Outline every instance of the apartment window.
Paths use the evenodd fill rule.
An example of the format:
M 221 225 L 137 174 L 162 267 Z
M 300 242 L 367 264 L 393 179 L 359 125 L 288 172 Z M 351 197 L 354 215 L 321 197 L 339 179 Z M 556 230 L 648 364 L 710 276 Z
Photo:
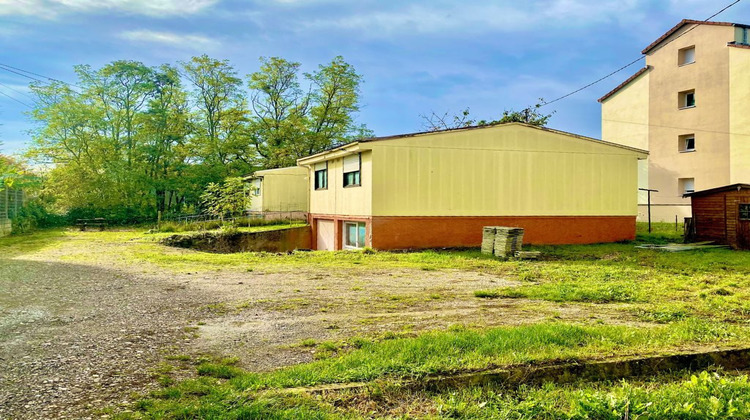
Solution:
M 695 92 L 693 89 L 688 91 L 684 91 L 679 93 L 678 97 L 679 101 L 678 105 L 680 109 L 689 108 L 695 107 Z
M 695 151 L 695 134 L 688 134 L 679 136 L 678 141 L 678 150 L 681 152 L 691 152 Z
M 678 61 L 680 66 L 695 63 L 695 46 L 685 48 L 678 50 Z
M 357 154 L 344 157 L 343 162 L 343 174 L 344 178 L 343 182 L 343 186 L 346 187 L 361 186 L 361 154 Z
M 750 220 L 750 204 L 744 203 L 740 204 L 739 205 L 739 219 L 742 220 Z
M 695 192 L 694 178 L 678 178 L 679 195 L 687 194 Z
M 321 163 L 315 164 L 314 171 L 314 184 L 315 190 L 323 190 L 328 188 L 328 166 L 326 161 Z
M 362 248 L 365 246 L 366 229 L 366 224 L 363 222 L 344 222 L 344 242 L 344 247 L 349 249 Z

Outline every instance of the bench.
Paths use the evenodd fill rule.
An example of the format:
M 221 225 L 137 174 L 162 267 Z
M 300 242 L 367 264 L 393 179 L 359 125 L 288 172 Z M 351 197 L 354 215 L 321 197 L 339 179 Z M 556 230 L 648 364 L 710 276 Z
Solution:
M 106 219 L 102 218 L 95 218 L 93 219 L 77 219 L 76 224 L 80 229 L 82 231 L 86 231 L 86 227 L 98 227 L 102 232 L 107 225 Z

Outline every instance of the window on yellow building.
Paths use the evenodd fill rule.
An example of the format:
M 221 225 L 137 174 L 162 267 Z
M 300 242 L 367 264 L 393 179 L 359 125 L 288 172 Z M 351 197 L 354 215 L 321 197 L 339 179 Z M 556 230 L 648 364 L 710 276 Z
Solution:
M 695 62 L 695 46 L 685 48 L 678 50 L 678 60 L 680 66 L 684 65 L 691 64 Z
M 362 248 L 365 246 L 366 228 L 366 224 L 363 222 L 345 222 L 343 231 L 344 235 L 344 248 L 350 248 L 348 249 L 358 248 Z
M 314 186 L 316 190 L 323 190 L 328 188 L 328 169 L 327 162 L 323 162 L 321 163 L 315 164 L 314 171 Z
M 357 186 L 361 186 L 361 154 L 357 154 L 344 157 L 343 162 L 343 177 L 344 175 L 343 185 L 344 187 Z
M 679 189 L 678 194 L 681 195 L 695 192 L 695 185 L 694 178 L 678 178 L 678 187 Z
M 678 141 L 678 150 L 681 152 L 690 152 L 695 151 L 695 134 L 688 134 L 679 136 Z
M 695 90 L 690 90 L 688 91 L 683 91 L 678 94 L 678 106 L 680 109 L 687 108 L 691 108 L 696 106 L 695 97 Z

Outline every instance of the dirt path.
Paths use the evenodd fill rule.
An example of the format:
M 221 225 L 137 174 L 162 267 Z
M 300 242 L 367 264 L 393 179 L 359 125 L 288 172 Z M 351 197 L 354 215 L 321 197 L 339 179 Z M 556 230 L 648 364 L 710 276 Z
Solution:
M 481 326 L 518 324 L 553 317 L 560 319 L 616 318 L 617 310 L 600 304 L 597 308 L 513 300 L 483 300 L 473 297 L 473 290 L 517 284 L 495 276 L 472 272 L 399 269 L 333 271 L 315 268 L 266 273 L 241 269 L 170 271 L 130 261 L 125 264 L 119 256 L 132 245 L 128 241 L 91 241 L 84 235 L 67 235 L 52 246 L 0 258 L 0 419 L 75 418 L 100 418 L 105 408 L 128 403 L 134 393 L 142 393 L 156 386 L 155 369 L 170 355 L 216 354 L 238 357 L 243 368 L 262 370 L 313 360 L 315 349 L 294 346 L 304 340 L 339 340 L 357 335 L 372 336 L 387 332 L 406 334 L 458 324 Z M 189 253 L 194 251 L 167 249 L 163 252 Z M 81 253 L 96 257 L 80 259 Z

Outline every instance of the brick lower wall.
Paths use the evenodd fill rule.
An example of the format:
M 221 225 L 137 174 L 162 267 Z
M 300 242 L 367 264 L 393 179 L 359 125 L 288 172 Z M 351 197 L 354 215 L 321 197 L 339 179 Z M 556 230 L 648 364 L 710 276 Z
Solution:
M 479 247 L 481 243 L 483 226 L 498 226 L 519 227 L 525 230 L 524 243 L 529 244 L 549 245 L 560 244 L 585 244 L 622 241 L 635 239 L 636 223 L 636 216 L 535 216 L 531 217 L 520 216 L 516 217 L 373 217 L 368 227 L 371 231 L 372 247 L 380 250 L 452 247 Z

